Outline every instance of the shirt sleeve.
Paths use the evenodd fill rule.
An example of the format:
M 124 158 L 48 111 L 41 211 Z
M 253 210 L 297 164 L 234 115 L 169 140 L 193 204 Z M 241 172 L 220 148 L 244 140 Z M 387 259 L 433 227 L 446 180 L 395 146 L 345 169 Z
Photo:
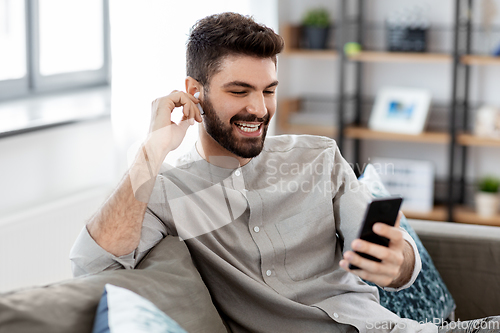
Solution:
M 164 223 L 148 208 L 145 215 L 141 232 L 141 239 L 138 247 L 130 253 L 122 256 L 115 256 L 102 248 L 91 236 L 86 227 L 83 228 L 76 240 L 70 252 L 70 259 L 74 277 L 86 274 L 95 273 L 107 270 L 126 269 L 133 269 L 140 260 L 146 255 L 149 250 L 163 239 L 168 233 Z
M 334 154 L 332 176 L 332 184 L 335 188 L 333 200 L 335 222 L 338 235 L 343 242 L 343 251 L 352 250 L 351 245 L 352 241 L 358 237 L 359 230 L 361 227 L 367 205 L 373 198 L 368 188 L 358 180 L 348 162 L 342 157 L 338 148 L 336 148 Z M 416 244 L 410 235 L 402 228 L 404 240 L 409 242 L 413 249 L 415 257 L 415 264 L 411 279 L 408 283 L 398 288 L 393 288 L 385 287 L 384 290 L 391 291 L 397 291 L 405 289 L 412 285 L 417 277 L 421 269 L 421 259 Z
M 358 234 L 361 227 L 367 205 L 371 202 L 373 198 L 366 186 L 359 182 L 352 168 L 348 163 L 341 155 L 339 149 L 335 148 L 333 155 L 331 178 L 332 187 L 334 219 L 336 226 L 336 231 L 342 245 L 342 251 L 345 252 L 351 249 L 351 244 L 354 239 L 358 238 Z

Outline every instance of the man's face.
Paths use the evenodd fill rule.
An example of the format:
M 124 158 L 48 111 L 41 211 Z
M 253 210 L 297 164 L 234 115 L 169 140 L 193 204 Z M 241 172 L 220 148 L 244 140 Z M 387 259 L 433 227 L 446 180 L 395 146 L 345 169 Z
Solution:
M 264 59 L 247 56 L 230 56 L 222 62 L 220 71 L 213 76 L 209 84 L 209 91 L 205 93 L 202 104 L 205 112 L 204 121 L 204 127 L 207 133 L 222 147 L 233 154 L 243 158 L 251 158 L 257 156 L 262 150 L 269 122 L 276 110 L 276 96 L 275 91 L 278 83 L 276 79 L 276 68 L 274 62 L 269 58 Z

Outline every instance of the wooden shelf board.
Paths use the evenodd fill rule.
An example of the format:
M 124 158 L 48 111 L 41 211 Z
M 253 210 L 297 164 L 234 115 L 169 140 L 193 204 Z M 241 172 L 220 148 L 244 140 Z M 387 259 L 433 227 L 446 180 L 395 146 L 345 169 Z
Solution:
M 338 52 L 334 50 L 320 50 L 298 49 L 287 49 L 283 54 L 290 57 L 300 57 L 318 59 L 325 59 L 329 60 L 338 58 Z
M 500 214 L 490 218 L 485 218 L 478 215 L 472 208 L 468 207 L 460 206 L 456 206 L 454 210 L 454 218 L 456 223 L 476 224 L 481 225 L 500 226 Z M 422 219 L 436 221 L 447 221 L 448 217 L 447 210 L 445 206 L 436 206 L 432 211 L 427 213 L 407 211 L 403 210 L 403 212 L 407 218 L 416 219 Z
M 461 61 L 463 64 L 472 65 L 500 65 L 500 57 L 481 55 L 464 55 L 466 56 L 462 56 Z
M 417 62 L 424 63 L 452 63 L 452 58 L 449 54 L 427 53 L 413 53 L 391 52 L 362 51 L 354 55 L 349 56 L 348 59 L 353 61 L 368 62 L 403 62 L 413 63 Z
M 308 125 L 304 124 L 305 125 L 292 124 L 288 124 L 283 128 L 281 128 L 281 132 L 292 134 L 307 134 L 324 136 L 333 138 L 333 137 L 337 136 L 337 130 L 335 127 L 331 126 Z
M 404 215 L 408 218 L 415 219 L 420 219 L 436 221 L 446 221 L 448 218 L 447 211 L 445 206 L 435 206 L 432 211 L 428 212 L 415 212 L 411 211 L 403 210 Z
M 450 138 L 447 133 L 435 132 L 425 132 L 421 134 L 417 135 L 402 134 L 396 133 L 374 131 L 367 128 L 350 126 L 346 128 L 344 133 L 346 137 L 350 138 L 361 139 L 383 140 L 390 141 L 402 141 L 413 142 L 428 143 L 445 144 L 450 142 Z
M 457 142 L 462 145 L 469 146 L 481 146 L 500 147 L 500 139 L 486 137 L 482 137 L 471 134 L 459 134 L 457 137 Z
M 454 217 L 455 221 L 461 223 L 478 224 L 483 225 L 500 226 L 500 215 L 497 215 L 490 218 L 480 217 L 472 208 L 468 207 L 459 206 L 455 208 Z

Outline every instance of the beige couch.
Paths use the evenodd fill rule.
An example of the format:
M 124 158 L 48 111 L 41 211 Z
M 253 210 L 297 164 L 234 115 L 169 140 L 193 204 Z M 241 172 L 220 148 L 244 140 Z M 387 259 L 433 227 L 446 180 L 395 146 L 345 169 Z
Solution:
M 189 332 L 225 333 L 226 329 L 211 301 L 209 294 L 194 266 L 184 243 L 173 237 L 167 237 L 149 253 L 136 270 L 109 271 L 77 278 L 60 283 L 0 295 L 0 333 L 51 332 L 91 332 L 96 309 L 105 284 L 109 283 L 127 288 L 150 300 L 158 307 L 175 320 Z M 444 280 L 457 303 L 456 318 L 462 320 L 500 314 L 500 242 L 500 228 L 447 223 L 410 220 L 411 224 L 419 235 L 424 245 L 428 250 Z
M 485 226 L 444 222 L 409 220 L 431 257 L 456 303 L 455 320 L 464 320 L 475 319 L 495 315 L 500 315 L 500 227 Z

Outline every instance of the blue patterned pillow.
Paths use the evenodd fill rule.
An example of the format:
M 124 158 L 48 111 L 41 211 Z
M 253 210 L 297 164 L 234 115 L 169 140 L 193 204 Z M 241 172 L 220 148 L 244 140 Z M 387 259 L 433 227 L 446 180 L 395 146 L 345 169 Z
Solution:
M 97 310 L 92 333 L 188 333 L 177 324 L 177 323 L 156 307 L 153 303 L 129 290 L 109 284 L 106 284 Z
M 412 286 L 406 289 L 396 292 L 385 291 L 379 287 L 380 301 L 381 305 L 403 318 L 407 318 L 422 322 L 432 322 L 436 319 L 442 320 L 447 319 L 456 307 L 455 302 L 434 265 L 430 256 L 413 229 L 406 220 L 404 216 L 399 225 L 406 230 L 412 237 L 416 244 L 420 254 L 422 263 L 422 268 L 420 273 Z M 374 197 L 385 197 L 390 195 L 383 184 L 373 165 L 369 164 L 365 169 L 364 173 L 360 176 L 359 180 L 366 185 Z

